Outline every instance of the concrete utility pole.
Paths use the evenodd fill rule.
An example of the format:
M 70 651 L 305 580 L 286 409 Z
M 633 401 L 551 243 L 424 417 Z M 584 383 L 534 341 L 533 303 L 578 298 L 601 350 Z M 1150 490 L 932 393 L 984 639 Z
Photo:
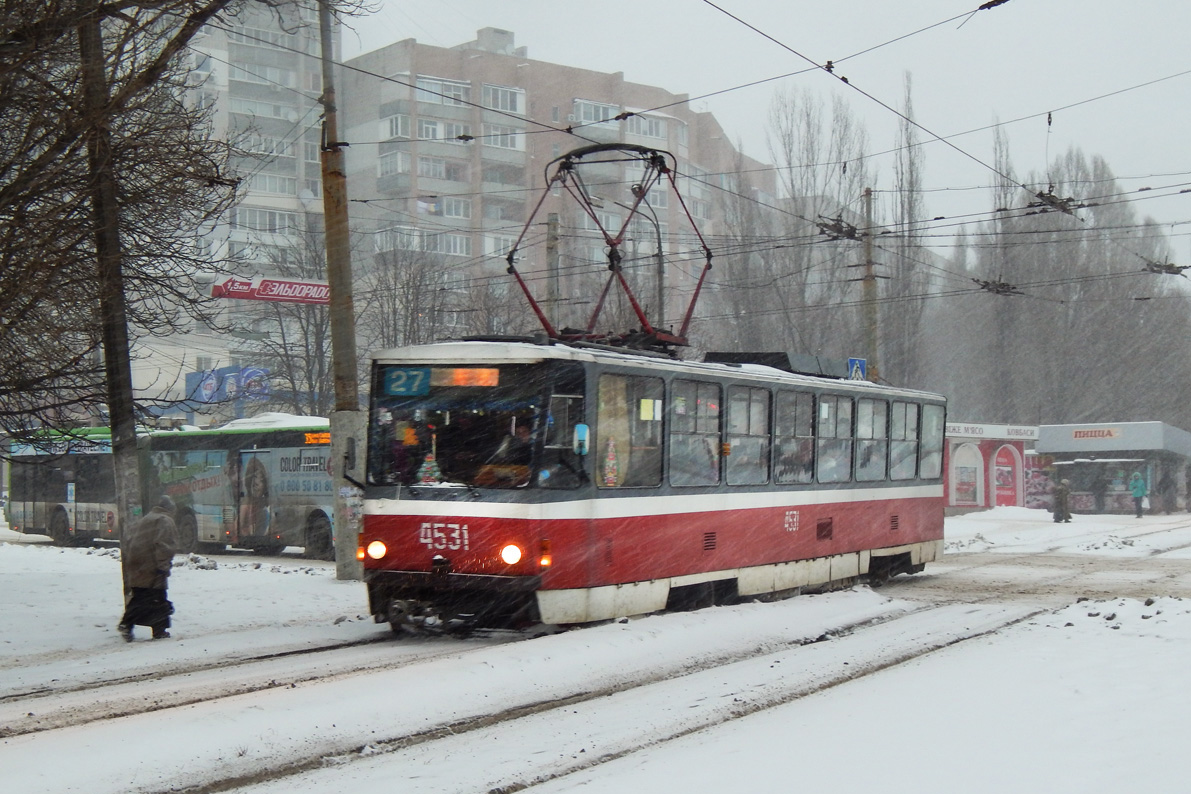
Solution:
M 83 90 L 84 112 L 90 127 L 87 138 L 90 201 L 94 226 L 104 360 L 118 518 L 122 532 L 127 530 L 137 518 L 142 507 L 138 469 L 136 429 L 123 275 L 117 188 L 113 165 L 108 106 L 110 93 L 104 60 L 102 31 L 97 0 L 92 0 L 77 29 Z
M 547 291 L 548 315 L 555 328 L 559 327 L 561 314 L 560 297 L 560 276 L 559 227 L 560 221 L 558 213 L 548 213 L 547 218 L 547 227 L 546 250 L 548 279 L 547 280 Z
M 873 225 L 872 188 L 865 188 L 864 197 L 865 224 L 864 245 L 864 260 L 863 297 L 865 309 L 865 335 L 868 379 L 873 382 L 878 382 L 879 377 L 878 354 L 878 319 L 877 286 L 872 251 Z
M 332 16 L 327 0 L 320 0 L 319 9 L 323 91 L 320 101 L 324 109 L 321 153 L 327 274 L 330 291 L 330 322 L 335 400 L 335 409 L 331 416 L 334 498 L 335 553 L 337 578 L 341 580 L 362 580 L 362 564 L 356 557 L 362 500 L 362 494 L 356 484 L 362 480 L 364 448 L 360 441 L 364 435 L 364 418 L 359 405 L 358 385 L 345 160 L 343 150 L 347 144 L 339 139 L 333 72 Z

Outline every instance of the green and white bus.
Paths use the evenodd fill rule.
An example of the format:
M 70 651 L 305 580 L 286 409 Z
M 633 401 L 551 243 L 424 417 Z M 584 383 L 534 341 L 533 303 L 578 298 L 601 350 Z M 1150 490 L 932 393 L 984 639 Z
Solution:
M 154 504 L 163 493 L 170 496 L 178 506 L 179 551 L 212 552 L 231 546 L 272 554 L 291 546 L 303 546 L 307 557 L 333 560 L 333 488 L 330 473 L 330 433 L 327 419 L 271 413 L 230 422 L 218 428 L 148 431 L 137 439 L 142 496 L 146 504 Z M 120 538 L 112 468 L 110 434 L 105 427 L 67 433 L 47 434 L 47 444 L 11 449 L 8 519 L 11 529 L 32 534 L 46 534 L 62 545 Z

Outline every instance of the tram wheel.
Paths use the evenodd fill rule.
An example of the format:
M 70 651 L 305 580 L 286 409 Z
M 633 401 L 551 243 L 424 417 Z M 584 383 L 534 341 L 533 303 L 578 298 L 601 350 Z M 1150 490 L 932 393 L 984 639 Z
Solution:
M 195 517 L 192 513 L 185 513 L 177 520 L 176 525 L 178 538 L 177 553 L 190 553 L 195 551 L 197 544 L 197 523 Z
M 329 560 L 335 560 L 335 551 L 332 537 L 330 520 L 321 512 L 309 519 L 306 528 L 306 543 L 304 555 L 308 559 Z
M 68 520 L 64 510 L 59 509 L 54 512 L 49 525 L 49 534 L 56 545 L 67 546 L 71 545 L 71 539 Z

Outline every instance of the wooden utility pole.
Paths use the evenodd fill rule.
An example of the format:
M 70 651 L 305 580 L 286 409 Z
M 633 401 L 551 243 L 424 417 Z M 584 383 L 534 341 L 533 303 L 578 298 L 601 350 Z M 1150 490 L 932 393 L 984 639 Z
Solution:
M 320 101 L 324 108 L 321 155 L 325 234 L 335 406 L 331 419 L 333 469 L 335 546 L 337 578 L 341 580 L 362 579 L 362 564 L 356 557 L 362 496 L 356 484 L 362 480 L 364 447 L 360 442 L 364 433 L 364 421 L 359 405 L 350 244 L 344 142 L 339 139 L 333 69 L 332 16 L 327 0 L 319 0 L 319 13 L 323 90 Z
M 865 336 L 868 380 L 876 383 L 879 378 L 878 353 L 878 319 L 877 284 L 874 268 L 872 249 L 873 227 L 872 188 L 865 188 L 864 195 L 865 227 L 864 240 L 864 259 L 863 298 L 865 309 Z
M 77 29 L 82 81 L 83 111 L 88 124 L 87 141 L 90 203 L 94 225 L 102 335 L 118 521 L 123 535 L 137 518 L 142 508 L 137 453 L 136 429 L 124 284 L 118 197 L 111 142 L 109 102 L 110 90 L 104 60 L 102 29 L 97 0 L 89 0 Z

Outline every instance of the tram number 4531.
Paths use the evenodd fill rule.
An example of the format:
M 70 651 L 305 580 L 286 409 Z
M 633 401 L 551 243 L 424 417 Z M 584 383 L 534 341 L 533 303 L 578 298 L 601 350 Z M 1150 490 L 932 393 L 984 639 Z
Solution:
M 451 523 L 439 523 L 423 522 L 419 530 L 419 542 L 434 550 L 469 550 L 469 531 L 467 525 L 463 525 Z

